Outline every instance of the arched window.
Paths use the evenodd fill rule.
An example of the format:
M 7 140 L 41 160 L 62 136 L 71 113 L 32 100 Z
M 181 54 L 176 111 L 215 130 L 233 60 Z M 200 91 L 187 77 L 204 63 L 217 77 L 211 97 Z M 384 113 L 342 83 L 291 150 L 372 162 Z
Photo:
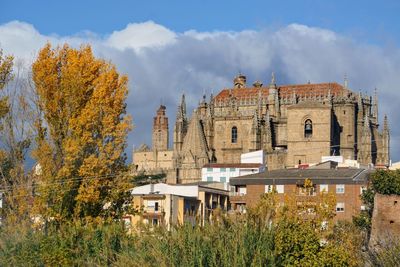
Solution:
M 307 119 L 304 124 L 304 137 L 307 138 L 311 138 L 312 136 L 313 131 L 312 126 L 312 121 L 309 119 Z
M 237 143 L 237 127 L 235 126 L 233 126 L 231 132 L 231 142 L 233 143 Z

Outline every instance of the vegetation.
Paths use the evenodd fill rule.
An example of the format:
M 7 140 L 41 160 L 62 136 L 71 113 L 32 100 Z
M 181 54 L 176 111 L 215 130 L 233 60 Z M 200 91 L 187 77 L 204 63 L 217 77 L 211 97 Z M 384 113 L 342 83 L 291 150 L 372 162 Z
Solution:
M 33 152 L 33 156 L 41 168 L 37 174 L 38 180 L 38 195 L 35 199 L 36 213 L 42 215 L 46 221 L 52 220 L 58 222 L 74 219 L 92 220 L 98 218 L 117 217 L 122 215 L 123 199 L 128 196 L 124 193 L 129 187 L 129 180 L 123 174 L 127 172 L 124 150 L 126 146 L 126 138 L 130 125 L 130 118 L 126 115 L 127 77 L 119 75 L 114 66 L 102 60 L 97 59 L 93 56 L 90 46 L 85 46 L 78 50 L 71 48 L 67 45 L 54 49 L 48 44 L 39 52 L 39 56 L 32 66 L 32 71 L 37 99 L 37 104 L 42 116 L 38 117 L 36 123 L 37 135 L 36 139 L 37 145 Z

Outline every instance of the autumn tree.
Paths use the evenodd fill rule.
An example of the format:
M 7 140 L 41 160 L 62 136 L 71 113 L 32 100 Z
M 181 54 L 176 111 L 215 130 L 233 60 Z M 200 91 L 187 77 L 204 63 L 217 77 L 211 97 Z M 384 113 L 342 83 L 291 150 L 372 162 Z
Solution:
M 96 218 L 117 216 L 122 212 L 123 200 L 128 184 L 125 174 L 126 168 L 126 156 L 124 152 L 127 134 L 131 127 L 130 117 L 126 115 L 127 77 L 119 74 L 113 64 L 100 59 L 95 59 L 90 46 L 84 46 L 79 49 L 74 49 L 66 45 L 54 49 L 48 43 L 40 52 L 32 67 L 32 74 L 36 92 L 38 108 L 41 114 L 36 122 L 37 136 L 36 141 L 37 147 L 32 153 L 38 164 L 36 172 L 38 188 L 36 203 L 36 213 L 53 221 L 62 221 L 74 218 L 83 218 L 90 221 Z
M 25 162 L 25 156 L 30 143 L 29 128 L 28 124 L 30 108 L 26 96 L 24 79 L 27 73 L 23 71 L 23 64 L 14 64 L 14 60 L 12 56 L 3 56 L 2 50 L 0 50 L 0 148 L 0 182 L 3 206 L 1 210 L 2 223 L 14 223 L 29 218 L 28 212 L 31 194 L 31 188 L 29 182 L 29 177 L 24 166 Z

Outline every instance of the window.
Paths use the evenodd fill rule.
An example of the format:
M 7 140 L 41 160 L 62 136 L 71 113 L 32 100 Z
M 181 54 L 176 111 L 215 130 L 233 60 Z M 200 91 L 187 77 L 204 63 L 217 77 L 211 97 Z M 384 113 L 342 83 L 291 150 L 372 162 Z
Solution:
M 363 194 L 364 192 L 365 190 L 366 192 L 367 188 L 366 186 L 361 186 L 360 189 L 360 194 Z
M 213 177 L 212 176 L 208 176 L 207 178 L 207 182 L 212 182 L 213 181 Z
M 231 132 L 231 142 L 233 143 L 237 143 L 237 138 L 238 136 L 237 131 L 237 127 L 235 126 L 233 126 Z
M 212 172 L 213 170 L 213 168 L 207 168 L 207 172 Z
M 276 185 L 276 189 L 277 193 L 282 193 L 283 195 L 284 191 L 284 185 Z
M 152 225 L 154 226 L 158 225 L 159 221 L 158 223 L 158 219 L 153 218 L 152 221 Z
M 339 194 L 343 194 L 345 191 L 345 185 L 343 184 L 340 184 L 336 185 L 336 193 Z
M 226 168 L 220 168 L 220 172 L 226 172 Z
M 230 168 L 231 173 L 232 172 L 236 171 L 236 169 L 234 168 Z
M 328 222 L 326 221 L 322 221 L 321 224 L 321 230 L 327 230 L 328 228 Z
M 344 206 L 345 206 L 343 202 L 338 202 L 336 205 L 336 211 L 339 212 L 344 212 Z
M 220 182 L 225 183 L 226 183 L 226 177 L 220 177 Z
M 271 193 L 273 190 L 273 185 L 265 185 L 265 193 Z
M 238 191 L 236 191 L 240 194 L 238 195 L 246 195 L 247 191 L 247 188 L 245 187 L 238 187 Z
M 311 138 L 313 133 L 312 125 L 312 121 L 309 119 L 307 119 L 304 124 L 304 137 L 307 138 Z
M 158 211 L 159 209 L 159 203 L 157 202 L 155 202 L 154 211 Z
M 320 193 L 328 193 L 328 185 L 326 184 L 321 184 L 320 187 Z

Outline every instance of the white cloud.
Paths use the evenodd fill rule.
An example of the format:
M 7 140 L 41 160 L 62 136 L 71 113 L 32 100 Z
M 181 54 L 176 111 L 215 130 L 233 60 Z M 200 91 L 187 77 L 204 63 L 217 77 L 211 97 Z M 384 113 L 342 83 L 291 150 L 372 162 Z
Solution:
M 120 50 L 129 49 L 139 50 L 142 48 L 148 48 L 161 47 L 167 44 L 175 43 L 174 42 L 177 35 L 173 32 L 166 28 L 151 21 L 142 23 L 128 24 L 126 28 L 120 31 L 115 31 L 107 38 L 106 43 L 112 47 L 116 48 Z
M 212 91 L 216 94 L 221 88 L 232 86 L 232 77 L 240 71 L 247 75 L 249 84 L 258 79 L 268 84 L 272 70 L 276 73 L 279 84 L 314 82 L 342 81 L 345 73 L 348 74 L 350 87 L 355 91 L 361 90 L 371 94 L 374 88 L 378 88 L 380 103 L 380 115 L 388 114 L 392 132 L 392 154 L 395 160 L 400 160 L 400 127 L 396 123 L 400 118 L 399 113 L 395 113 L 400 93 L 396 87 L 400 82 L 400 77 L 397 72 L 400 68 L 400 48 L 380 46 L 361 43 L 349 36 L 344 36 L 329 30 L 296 24 L 292 24 L 273 31 L 269 30 L 232 32 L 198 32 L 193 30 L 182 33 L 177 33 L 153 22 L 130 24 L 124 29 L 114 32 L 107 36 L 100 36 L 93 33 L 81 33 L 74 36 L 46 36 L 41 34 L 30 24 L 14 21 L 0 26 L 0 45 L 6 53 L 11 53 L 21 57 L 31 57 L 48 41 L 55 44 L 66 42 L 78 47 L 81 43 L 91 43 L 96 54 L 115 63 L 120 71 L 127 74 L 130 80 L 130 93 L 128 99 L 128 112 L 132 114 L 136 126 L 129 138 L 130 145 L 151 141 L 150 137 L 152 118 L 158 105 L 162 102 L 167 106 L 167 111 L 170 118 L 170 129 L 173 129 L 176 107 L 182 92 L 186 93 L 190 111 L 199 101 L 204 91 L 208 94 Z

